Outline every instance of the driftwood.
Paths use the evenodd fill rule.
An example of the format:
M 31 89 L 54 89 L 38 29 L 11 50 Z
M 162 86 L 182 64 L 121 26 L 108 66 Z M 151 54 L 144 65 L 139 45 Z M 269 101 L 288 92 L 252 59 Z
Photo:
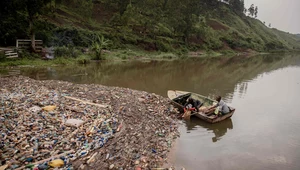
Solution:
M 68 96 L 64 96 L 65 98 L 77 101 L 82 102 L 82 103 L 96 106 L 103 108 L 105 108 L 109 107 L 109 105 L 105 105 L 94 103 L 87 101 L 86 101 L 72 97 Z
M 52 159 L 58 158 L 62 156 L 66 155 L 70 153 L 74 153 L 75 151 L 74 150 L 70 150 L 70 151 L 65 152 L 61 154 L 54 156 L 51 157 L 43 160 L 32 163 L 34 165 L 40 164 L 48 161 Z M 26 168 L 26 166 L 22 166 L 22 167 L 15 169 L 17 170 L 21 170 Z

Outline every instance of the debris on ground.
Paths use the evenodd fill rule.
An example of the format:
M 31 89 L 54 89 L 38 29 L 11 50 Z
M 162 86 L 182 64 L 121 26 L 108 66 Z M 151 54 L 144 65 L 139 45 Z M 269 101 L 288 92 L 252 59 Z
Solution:
M 74 169 L 143 169 L 160 168 L 167 160 L 167 155 L 175 138 L 178 137 L 176 114 L 176 110 L 170 105 L 168 100 L 158 95 L 131 89 L 90 84 L 90 85 L 72 83 L 52 80 L 48 81 L 38 81 L 21 76 L 0 78 L 0 149 L 0 168 L 5 169 L 25 169 L 44 170 L 52 168 L 69 170 Z

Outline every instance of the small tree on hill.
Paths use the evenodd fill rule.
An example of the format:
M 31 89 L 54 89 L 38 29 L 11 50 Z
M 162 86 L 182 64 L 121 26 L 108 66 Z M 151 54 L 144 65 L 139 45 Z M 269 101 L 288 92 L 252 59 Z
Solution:
M 244 14 L 246 15 L 248 10 L 245 8 L 244 9 Z
M 258 7 L 256 5 L 254 13 L 255 17 L 256 18 L 257 18 L 258 12 Z
M 253 3 L 248 10 L 249 14 L 249 15 L 253 17 L 255 13 L 255 8 Z

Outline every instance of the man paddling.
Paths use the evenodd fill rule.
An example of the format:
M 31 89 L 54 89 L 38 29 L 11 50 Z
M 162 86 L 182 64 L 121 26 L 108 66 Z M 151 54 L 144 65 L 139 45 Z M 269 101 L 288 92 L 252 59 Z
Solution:
M 230 108 L 227 105 L 222 99 L 221 96 L 217 96 L 215 100 L 218 102 L 216 105 L 212 106 L 209 108 L 208 109 L 206 112 L 206 114 L 207 114 L 211 113 L 217 109 L 218 109 L 216 114 L 219 115 L 224 115 L 229 113 L 230 112 Z

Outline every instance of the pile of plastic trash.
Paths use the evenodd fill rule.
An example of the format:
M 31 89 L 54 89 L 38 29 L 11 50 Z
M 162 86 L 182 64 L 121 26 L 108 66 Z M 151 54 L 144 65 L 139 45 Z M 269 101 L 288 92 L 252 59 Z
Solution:
M 176 120 L 173 115 L 174 109 L 168 104 L 168 100 L 154 94 L 122 88 L 97 85 L 87 85 L 56 81 L 38 81 L 23 77 L 0 78 L 0 147 L 0 169 L 28 169 L 41 170 L 54 168 L 65 169 L 126 169 L 137 168 L 148 169 L 161 166 L 167 159 L 167 154 L 171 147 L 172 141 L 178 136 Z

